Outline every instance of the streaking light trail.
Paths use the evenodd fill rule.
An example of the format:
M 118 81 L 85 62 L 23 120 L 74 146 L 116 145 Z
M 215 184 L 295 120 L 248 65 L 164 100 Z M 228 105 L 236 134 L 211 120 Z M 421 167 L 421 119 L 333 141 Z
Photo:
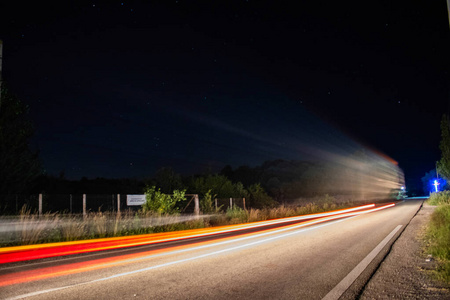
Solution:
M 53 257 L 77 254 L 122 248 L 146 245 L 213 235 L 239 231 L 260 227 L 272 225 L 336 215 L 362 210 L 374 207 L 374 204 L 371 204 L 345 209 L 315 214 L 284 218 L 250 223 L 199 229 L 162 233 L 122 237 L 98 239 L 57 243 L 0 248 L 0 264 Z
M 219 240 L 194 242 L 194 244 L 177 246 L 173 245 L 163 249 L 156 249 L 143 252 L 93 260 L 50 267 L 4 275 L 0 276 L 0 286 L 4 286 L 62 276 L 101 269 L 129 264 L 144 260 L 148 260 L 160 256 L 177 254 L 220 246 L 238 242 L 243 242 L 252 239 L 265 237 L 271 235 L 276 236 L 266 238 L 252 242 L 218 251 L 215 251 L 188 259 L 190 260 L 212 255 L 258 244 L 301 232 L 294 229 L 297 229 L 314 225 L 330 221 L 352 217 L 377 211 L 391 207 L 395 205 L 394 203 L 374 208 L 373 205 L 367 205 L 365 210 L 348 209 L 346 212 L 338 214 L 324 213 L 326 215 L 321 217 L 304 221 L 300 223 L 286 225 L 281 228 L 274 228 L 262 231 L 242 234 L 238 237 L 224 237 Z M 177 261 L 168 263 L 170 264 L 182 262 L 183 260 Z M 150 267 L 153 268 L 164 266 L 163 265 Z M 272 220 L 276 222 L 281 220 Z M 281 235 L 274 235 L 282 233 Z M 141 271 L 149 269 L 147 268 Z

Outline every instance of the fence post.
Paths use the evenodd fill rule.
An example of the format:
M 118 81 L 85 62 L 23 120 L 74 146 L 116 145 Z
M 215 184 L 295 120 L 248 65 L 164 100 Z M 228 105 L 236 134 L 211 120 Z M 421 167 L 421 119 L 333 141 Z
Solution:
M 243 197 L 243 206 L 244 210 L 246 210 L 245 197 Z
M 217 198 L 215 198 L 215 205 L 216 213 L 218 209 Z
M 117 212 L 120 213 L 120 194 L 117 194 Z
M 200 213 L 199 204 L 199 199 L 198 194 L 195 194 L 194 197 L 194 201 L 195 205 L 194 209 L 194 213 L 197 217 Z
M 43 215 L 42 214 L 42 194 L 39 194 L 39 204 L 38 208 L 39 212 L 39 216 Z
M 83 217 L 86 217 L 86 194 L 83 194 Z

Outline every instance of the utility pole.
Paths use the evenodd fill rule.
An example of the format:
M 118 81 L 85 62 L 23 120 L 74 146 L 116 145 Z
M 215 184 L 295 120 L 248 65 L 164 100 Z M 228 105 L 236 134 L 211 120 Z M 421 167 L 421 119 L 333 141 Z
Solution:
M 447 6 L 449 21 L 449 26 L 450 24 L 450 0 L 447 0 Z
M 449 23 L 449 27 L 450 25 L 450 0 L 447 0 L 447 8 Z M 450 114 L 450 102 L 449 100 L 448 110 L 449 116 Z

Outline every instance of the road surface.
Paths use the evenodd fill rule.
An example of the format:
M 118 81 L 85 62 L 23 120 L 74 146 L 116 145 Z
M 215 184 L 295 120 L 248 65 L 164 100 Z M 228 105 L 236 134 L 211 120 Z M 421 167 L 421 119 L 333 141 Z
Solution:
M 0 265 L 0 298 L 5 299 L 212 299 L 324 299 L 352 299 L 356 297 L 365 283 L 384 256 L 392 243 L 420 208 L 423 200 L 406 200 L 391 208 L 358 216 L 302 227 L 285 227 L 243 235 L 228 235 L 222 238 L 199 238 L 189 242 L 181 241 L 96 253 Z M 13 283 L 5 284 L 8 280 Z

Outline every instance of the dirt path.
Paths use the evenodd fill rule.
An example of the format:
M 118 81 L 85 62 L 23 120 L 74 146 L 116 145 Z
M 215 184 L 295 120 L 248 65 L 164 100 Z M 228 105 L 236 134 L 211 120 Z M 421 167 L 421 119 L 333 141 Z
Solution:
M 436 263 L 432 260 L 427 262 L 427 255 L 422 251 L 420 238 L 429 219 L 434 209 L 435 208 L 424 203 L 423 207 L 411 221 L 402 234 L 394 244 L 391 251 L 381 265 L 367 285 L 359 299 L 450 299 L 450 286 L 444 284 L 433 280 L 426 274 L 426 270 L 434 269 Z

